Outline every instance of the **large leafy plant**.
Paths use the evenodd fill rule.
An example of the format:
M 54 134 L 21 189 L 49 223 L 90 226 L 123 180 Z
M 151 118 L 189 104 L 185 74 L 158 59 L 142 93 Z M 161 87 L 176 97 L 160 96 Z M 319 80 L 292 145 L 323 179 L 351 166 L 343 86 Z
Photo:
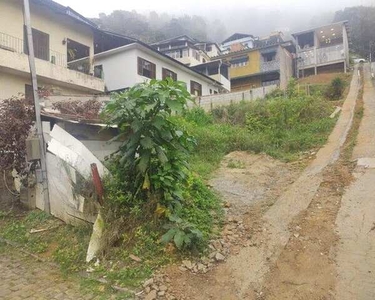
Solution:
M 161 81 L 152 80 L 148 83 L 139 84 L 122 93 L 114 95 L 112 101 L 106 105 L 103 114 L 109 124 L 118 126 L 120 133 L 115 139 L 126 138 L 113 160 L 115 166 L 113 169 L 115 180 L 122 181 L 120 185 L 116 186 L 117 191 L 112 190 L 112 195 L 117 194 L 116 199 L 132 211 L 137 211 L 138 215 L 146 214 L 151 211 L 160 218 L 171 221 L 177 225 L 170 229 L 175 234 L 178 230 L 180 236 L 181 230 L 190 236 L 192 228 L 181 221 L 178 216 L 183 204 L 183 190 L 189 175 L 188 156 L 195 143 L 194 139 L 181 129 L 179 125 L 173 121 L 172 115 L 182 113 L 190 99 L 190 95 L 187 91 L 184 83 L 169 79 Z M 177 246 L 182 247 L 184 243 L 180 242 L 182 237 L 186 245 L 191 240 L 187 236 L 176 238 Z

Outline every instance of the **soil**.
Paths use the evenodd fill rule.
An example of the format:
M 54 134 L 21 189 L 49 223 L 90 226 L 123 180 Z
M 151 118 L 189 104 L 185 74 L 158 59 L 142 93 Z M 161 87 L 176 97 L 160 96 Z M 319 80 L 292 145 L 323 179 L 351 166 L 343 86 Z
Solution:
M 237 217 L 245 224 L 246 234 L 238 238 L 237 245 L 230 248 L 230 253 L 224 262 L 218 263 L 213 270 L 205 274 L 194 274 L 174 266 L 169 267 L 165 272 L 171 280 L 170 290 L 177 299 L 328 299 L 336 299 L 336 290 L 338 271 L 336 264 L 336 250 L 340 237 L 336 228 L 336 218 L 339 211 L 343 194 L 353 180 L 352 171 L 354 166 L 347 152 L 352 150 L 353 139 L 356 135 L 358 127 L 354 117 L 356 102 L 360 85 L 355 71 L 348 96 L 343 105 L 341 115 L 327 143 L 316 155 L 306 168 L 302 170 L 306 162 L 290 164 L 280 162 L 264 155 L 257 155 L 241 152 L 235 152 L 228 155 L 210 183 L 223 197 L 226 203 L 228 218 Z M 227 234 L 224 228 L 223 235 Z

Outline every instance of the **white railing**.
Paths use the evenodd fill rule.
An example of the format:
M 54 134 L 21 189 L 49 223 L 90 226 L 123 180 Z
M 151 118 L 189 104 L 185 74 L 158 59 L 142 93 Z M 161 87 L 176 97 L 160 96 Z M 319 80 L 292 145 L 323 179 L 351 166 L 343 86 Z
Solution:
M 218 106 L 228 105 L 232 103 L 237 103 L 243 101 L 252 101 L 258 99 L 263 99 L 266 95 L 275 90 L 279 86 L 275 85 L 268 85 L 270 86 L 265 86 L 244 91 L 238 92 L 211 95 L 199 97 L 196 100 L 196 104 L 206 110 L 210 110 Z

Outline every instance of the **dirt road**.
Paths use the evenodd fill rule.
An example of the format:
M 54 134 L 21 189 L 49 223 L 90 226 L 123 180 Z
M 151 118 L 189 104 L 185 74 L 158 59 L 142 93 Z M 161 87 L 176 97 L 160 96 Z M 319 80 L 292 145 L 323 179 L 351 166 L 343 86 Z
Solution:
M 179 299 L 341 299 L 335 297 L 336 276 L 334 247 L 338 238 L 335 229 L 335 222 L 344 189 L 351 181 L 350 167 L 338 163 L 341 151 L 352 125 L 356 102 L 360 85 L 356 68 L 351 84 L 349 94 L 343 106 L 340 117 L 326 145 L 320 149 L 312 163 L 298 176 L 289 170 L 286 181 L 282 181 L 283 176 L 276 172 L 268 185 L 261 180 L 269 176 L 269 172 L 256 166 L 263 161 L 252 157 L 253 162 L 245 165 L 245 170 L 239 171 L 237 175 L 222 166 L 213 180 L 213 186 L 224 195 L 225 199 L 232 204 L 232 212 L 242 212 L 242 218 L 248 229 L 248 243 L 243 247 L 232 252 L 225 262 L 208 274 L 195 275 L 172 268 L 167 270 L 173 279 L 171 284 Z M 281 171 L 289 166 L 277 166 Z M 252 176 L 258 170 L 257 176 Z M 240 174 L 246 174 L 245 178 Z
M 337 227 L 339 234 L 340 242 L 337 248 L 337 265 L 338 281 L 336 290 L 337 292 L 337 299 L 344 300 L 354 299 L 367 300 L 375 299 L 375 188 L 375 89 L 371 79 L 369 65 L 364 65 L 364 72 L 365 75 L 363 101 L 364 101 L 364 115 L 359 130 L 357 142 L 353 152 L 353 159 L 359 160 L 354 175 L 356 179 L 349 188 L 342 199 L 341 206 L 337 219 Z

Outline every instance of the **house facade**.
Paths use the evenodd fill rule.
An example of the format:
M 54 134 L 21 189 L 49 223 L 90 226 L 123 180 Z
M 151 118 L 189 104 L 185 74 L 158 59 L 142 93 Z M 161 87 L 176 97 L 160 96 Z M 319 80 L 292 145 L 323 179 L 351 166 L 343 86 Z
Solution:
M 347 21 L 343 21 L 292 34 L 296 42 L 297 64 L 297 75 L 300 77 L 326 72 L 339 71 L 346 72 L 349 65 L 349 34 L 348 23 Z
M 103 80 L 94 76 L 92 65 L 76 66 L 74 61 L 83 57 L 94 57 L 94 45 L 95 25 L 71 9 L 58 4 L 50 0 L 30 0 L 32 30 L 39 87 L 48 89 L 53 94 L 92 94 L 105 92 L 105 85 Z M 32 92 L 28 59 L 28 50 L 25 32 L 22 0 L 1 0 L 0 5 L 0 99 L 5 99 L 20 93 L 25 94 Z
M 218 93 L 223 84 L 212 78 L 192 69 L 180 62 L 166 55 L 139 41 L 126 45 L 96 54 L 94 58 L 95 70 L 101 70 L 101 72 L 109 92 L 121 91 L 140 83 L 153 79 L 157 79 L 161 80 L 170 77 L 175 80 L 186 82 L 187 89 L 192 95 L 197 96 L 208 95 Z
M 186 35 L 183 35 L 156 43 L 152 44 L 152 47 L 162 53 L 175 59 L 196 71 L 208 76 L 221 83 L 220 93 L 231 92 L 229 76 L 229 64 L 223 63 L 220 59 L 216 59 L 222 54 L 218 44 L 210 42 L 200 42 Z
M 240 33 L 235 33 L 222 42 L 220 47 L 223 54 L 226 54 L 233 51 L 238 51 L 240 50 L 254 48 L 254 44 L 255 38 L 253 35 Z
M 285 42 L 277 40 L 271 42 L 268 40 L 262 40 L 262 42 L 258 42 L 254 45 L 259 47 L 258 48 L 244 49 L 236 51 L 232 51 L 219 57 L 223 61 L 230 64 L 230 73 L 231 91 L 241 91 L 264 86 L 277 84 L 283 89 L 287 86 L 288 82 L 293 75 L 293 53 L 294 46 L 292 42 Z

